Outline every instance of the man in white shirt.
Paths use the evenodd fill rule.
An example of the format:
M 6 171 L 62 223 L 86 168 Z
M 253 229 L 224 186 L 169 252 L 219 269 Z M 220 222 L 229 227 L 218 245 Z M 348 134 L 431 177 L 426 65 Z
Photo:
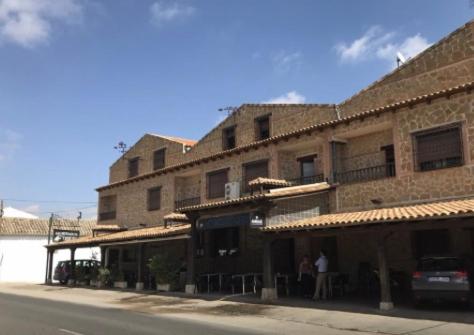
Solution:
M 313 298 L 315 300 L 319 300 L 321 288 L 322 288 L 322 299 L 326 300 L 327 296 L 327 278 L 328 264 L 328 260 L 323 250 L 320 251 L 320 256 L 316 262 L 315 261 L 315 266 L 318 270 L 318 272 L 316 280 L 316 289 Z

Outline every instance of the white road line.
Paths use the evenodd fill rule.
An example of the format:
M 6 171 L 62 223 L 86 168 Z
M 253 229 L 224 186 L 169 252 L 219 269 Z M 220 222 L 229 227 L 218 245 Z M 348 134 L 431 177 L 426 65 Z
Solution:
M 81 333 L 80 333 L 65 329 L 57 329 L 61 332 L 62 332 L 73 335 L 85 335 Z

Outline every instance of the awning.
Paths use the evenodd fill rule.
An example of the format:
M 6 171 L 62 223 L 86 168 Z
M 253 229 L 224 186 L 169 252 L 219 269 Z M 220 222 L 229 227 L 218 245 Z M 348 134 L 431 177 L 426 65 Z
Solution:
M 362 211 L 338 213 L 321 215 L 301 220 L 275 225 L 263 227 L 261 231 L 268 232 L 311 230 L 322 229 L 387 222 L 396 222 L 411 221 L 431 219 L 444 219 L 452 217 L 463 217 L 474 216 L 474 198 L 460 200 L 442 201 L 412 205 L 377 209 Z

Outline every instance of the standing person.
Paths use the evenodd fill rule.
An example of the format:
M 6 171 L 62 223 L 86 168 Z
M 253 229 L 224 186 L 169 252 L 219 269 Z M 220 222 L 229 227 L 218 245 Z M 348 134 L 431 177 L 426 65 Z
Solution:
M 298 276 L 298 280 L 301 284 L 302 293 L 303 297 L 311 297 L 311 288 L 313 269 L 310 259 L 308 255 L 304 255 L 302 260 L 299 265 Z
M 328 260 L 326 256 L 326 252 L 323 250 L 320 251 L 320 256 L 315 263 L 315 267 L 317 267 L 318 271 L 316 281 L 316 289 L 313 298 L 315 300 L 319 300 L 321 288 L 322 288 L 322 298 L 324 301 L 327 297 L 327 278 L 328 264 Z

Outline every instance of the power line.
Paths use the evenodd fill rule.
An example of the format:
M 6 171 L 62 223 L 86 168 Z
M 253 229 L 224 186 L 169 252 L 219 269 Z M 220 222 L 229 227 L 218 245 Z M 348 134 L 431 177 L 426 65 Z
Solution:
M 70 201 L 50 200 L 42 200 L 22 199 L 18 199 L 6 198 L 1 199 L 5 201 L 18 202 L 25 202 L 44 203 L 54 203 L 73 204 L 97 204 L 97 202 L 95 200 L 94 202 L 90 201 Z

